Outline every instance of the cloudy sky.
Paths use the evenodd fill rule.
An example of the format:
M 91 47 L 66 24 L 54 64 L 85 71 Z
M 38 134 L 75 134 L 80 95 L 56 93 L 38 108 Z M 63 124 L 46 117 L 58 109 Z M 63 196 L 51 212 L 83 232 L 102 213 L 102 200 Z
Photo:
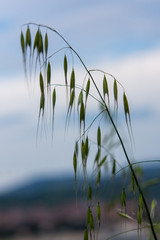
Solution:
M 130 105 L 135 143 L 134 154 L 136 160 L 160 159 L 160 150 L 159 146 L 160 140 L 160 106 L 159 101 L 160 79 L 160 2 L 156 0 L 111 1 L 105 0 L 96 1 L 86 0 L 77 1 L 71 0 L 66 1 L 62 0 L 31 0 L 25 1 L 15 0 L 11 1 L 7 0 L 1 0 L 0 3 L 0 144 L 1 148 L 0 161 L 0 190 L 15 184 L 23 182 L 26 179 L 44 174 L 57 175 L 61 176 L 66 172 L 72 172 L 72 153 L 77 131 L 71 132 L 71 127 L 67 134 L 64 138 L 65 113 L 64 112 L 65 99 L 61 90 L 60 94 L 57 113 L 57 119 L 55 123 L 55 132 L 53 142 L 51 142 L 50 136 L 43 134 L 39 138 L 36 144 L 36 135 L 38 114 L 39 94 L 39 90 L 32 85 L 28 87 L 25 80 L 20 45 L 20 34 L 23 24 L 30 22 L 41 23 L 53 27 L 61 33 L 79 54 L 89 69 L 99 68 L 113 74 L 123 85 L 126 91 Z M 55 63 L 54 68 L 54 76 L 57 82 L 63 77 L 62 70 L 62 54 L 53 59 Z M 84 78 L 85 72 L 81 71 L 81 67 L 75 57 L 75 62 L 79 81 Z M 52 44 L 58 46 L 59 42 L 58 38 L 53 38 Z M 94 105 L 91 103 L 91 115 L 94 116 Z M 49 126 L 46 126 L 48 132 L 50 131 Z M 124 162 L 122 158 L 120 161 Z

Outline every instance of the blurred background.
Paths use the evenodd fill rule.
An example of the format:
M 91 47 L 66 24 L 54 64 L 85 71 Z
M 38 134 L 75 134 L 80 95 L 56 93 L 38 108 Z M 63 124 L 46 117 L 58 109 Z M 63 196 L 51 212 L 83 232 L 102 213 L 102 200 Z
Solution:
M 63 239 L 63 233 L 67 237 L 66 231 L 72 230 L 73 239 L 78 232 L 80 240 L 85 224 L 86 201 L 84 201 L 83 182 L 81 178 L 78 183 L 78 206 L 76 209 L 74 185 L 74 175 L 72 163 L 74 144 L 79 133 L 72 121 L 66 134 L 65 133 L 66 103 L 61 88 L 57 102 L 54 135 L 52 142 L 50 124 L 46 125 L 46 134 L 42 133 L 41 128 L 36 139 L 37 129 L 40 91 L 34 81 L 28 86 L 25 78 L 20 43 L 20 32 L 26 28 L 21 26 L 27 22 L 41 23 L 54 28 L 61 33 L 79 54 L 89 69 L 97 68 L 102 69 L 114 75 L 118 81 L 122 83 L 126 91 L 130 106 L 135 145 L 132 151 L 128 143 L 128 134 L 124 122 L 122 105 L 119 109 L 119 118 L 121 119 L 120 130 L 124 136 L 131 158 L 137 161 L 156 160 L 160 159 L 160 129 L 159 125 L 160 115 L 159 93 L 160 85 L 159 77 L 160 73 L 160 13 L 160 4 L 158 0 L 151 1 L 147 0 L 121 1 L 102 1 L 87 0 L 76 1 L 68 0 L 40 1 L 0 0 L 0 147 L 0 237 L 9 237 L 16 238 L 24 236 L 37 236 L 37 234 L 45 235 L 44 239 L 51 238 Z M 63 67 L 63 52 L 53 58 L 53 72 L 52 76 L 56 82 L 64 80 Z M 145 181 L 154 178 L 157 185 L 158 183 L 159 173 L 157 169 L 159 165 L 154 164 L 147 165 L 143 175 Z M 114 199 L 119 197 L 120 192 L 110 194 L 111 184 L 106 186 L 104 181 L 104 190 L 102 194 L 103 207 L 106 209 L 107 196 L 112 194 Z M 85 73 L 75 56 L 74 62 L 76 69 L 78 82 L 84 81 Z M 88 125 L 95 116 L 95 104 L 91 101 L 88 112 Z M 108 214 L 109 210 L 104 210 L 104 219 L 110 219 L 103 222 L 115 222 L 116 211 Z M 55 52 L 59 46 L 65 46 L 49 32 Z M 158 188 L 153 187 L 148 194 L 158 199 L 159 195 Z M 118 160 L 122 166 L 127 166 L 123 154 L 118 152 Z M 93 124 L 93 136 L 96 128 Z M 32 26 L 33 33 L 37 30 Z M 92 170 L 92 160 L 89 166 Z M 106 231 L 103 236 L 108 236 Z M 117 225 L 119 230 L 119 219 Z M 119 180 L 113 184 L 118 184 Z M 148 174 L 152 172 L 153 176 Z

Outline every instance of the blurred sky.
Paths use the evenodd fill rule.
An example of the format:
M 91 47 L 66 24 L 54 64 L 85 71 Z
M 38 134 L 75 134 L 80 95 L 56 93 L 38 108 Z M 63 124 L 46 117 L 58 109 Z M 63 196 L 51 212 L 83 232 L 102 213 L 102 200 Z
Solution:
M 160 4 L 159 0 L 130 0 L 113 1 L 103 0 L 98 1 L 92 0 L 66 0 L 31 0 L 26 1 L 18 0 L 1 0 L 0 3 L 0 190 L 21 182 L 30 177 L 46 174 L 62 176 L 66 172 L 72 172 L 72 154 L 76 133 L 70 132 L 64 137 L 65 114 L 61 111 L 57 111 L 57 118 L 53 143 L 51 143 L 50 136 L 43 136 L 38 138 L 38 142 L 36 145 L 36 136 L 39 102 L 39 89 L 28 88 L 24 76 L 22 57 L 20 46 L 20 34 L 22 25 L 29 22 L 42 23 L 57 29 L 68 41 L 80 55 L 89 68 L 100 68 L 113 74 L 125 87 L 130 105 L 135 143 L 134 155 L 136 160 L 155 159 L 159 159 L 160 155 L 160 149 L 159 145 L 160 141 L 160 105 L 159 101 L 160 81 Z M 60 63 L 55 69 L 55 77 L 58 77 L 63 70 Z M 65 98 L 61 95 L 65 103 Z M 56 39 L 55 44 L 59 41 Z M 77 71 L 80 71 L 77 66 Z

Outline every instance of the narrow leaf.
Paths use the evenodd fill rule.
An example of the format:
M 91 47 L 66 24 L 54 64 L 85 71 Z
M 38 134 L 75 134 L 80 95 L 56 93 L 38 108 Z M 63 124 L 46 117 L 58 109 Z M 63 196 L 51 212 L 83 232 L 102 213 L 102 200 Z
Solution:
M 122 212 L 118 212 L 118 215 L 125 218 L 132 220 L 135 220 L 133 218 L 126 214 Z

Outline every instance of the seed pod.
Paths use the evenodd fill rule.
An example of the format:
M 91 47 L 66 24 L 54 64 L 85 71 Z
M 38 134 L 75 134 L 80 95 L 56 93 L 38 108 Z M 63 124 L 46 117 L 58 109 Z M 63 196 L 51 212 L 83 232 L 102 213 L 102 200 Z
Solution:
M 96 182 L 97 186 L 99 186 L 101 178 L 101 170 L 99 170 L 98 173 Z
M 71 91 L 71 90 L 75 88 L 75 73 L 73 68 L 72 70 L 70 82 L 70 93 Z
M 114 158 L 113 160 L 112 173 L 112 175 L 115 175 L 116 169 L 116 160 Z
M 68 69 L 67 62 L 67 58 L 65 54 L 64 59 L 64 68 L 65 82 L 66 86 L 67 84 L 67 67 Z
M 47 85 L 50 85 L 51 81 L 51 69 L 50 62 L 48 62 L 47 69 Z
M 82 139 L 81 146 L 81 150 L 82 162 L 84 165 L 85 157 L 85 145 Z
M 92 190 L 91 185 L 89 185 L 88 190 L 88 200 L 91 201 L 92 199 Z
M 33 48 L 33 54 L 34 52 L 35 48 L 38 48 L 39 40 L 39 29 L 38 29 L 35 36 Z
M 151 205 L 151 213 L 150 213 L 152 218 L 154 218 L 155 212 L 155 208 L 157 203 L 155 199 L 153 199 Z
M 99 223 L 101 219 L 101 214 L 100 205 L 98 201 L 97 210 L 97 216 Z
M 142 211 L 143 209 L 143 199 L 141 194 L 139 197 L 139 206 Z
M 109 99 L 109 93 L 107 80 L 105 75 L 104 74 L 103 85 L 103 90 L 104 100 L 105 98 L 106 93 Z
M 126 122 L 127 124 L 127 114 L 129 119 L 129 121 L 131 126 L 131 119 L 130 114 L 128 101 L 126 95 L 124 91 L 123 97 L 123 101 L 125 116 Z
M 45 55 L 47 58 L 48 46 L 48 36 L 46 32 L 45 37 Z
M 28 25 L 26 33 L 26 48 L 27 46 L 31 47 L 31 35 L 30 30 Z
M 90 215 L 91 211 L 89 206 L 87 212 L 87 226 L 90 226 Z
M 44 110 L 45 102 L 45 98 L 44 94 L 41 94 L 40 103 L 40 113 L 42 109 L 42 115 L 44 115 Z
M 20 36 L 21 47 L 23 55 L 24 55 L 25 51 L 25 44 L 23 32 L 21 30 L 21 38 Z
M 76 178 L 77 166 L 77 157 L 75 152 L 74 151 L 73 160 L 73 164 L 75 176 Z
M 85 151 L 86 159 L 88 157 L 89 151 L 88 139 L 88 135 L 85 142 Z
M 42 94 L 44 95 L 44 86 L 43 77 L 41 73 L 40 71 L 40 73 L 39 80 L 41 93 Z
M 93 216 L 91 210 L 90 212 L 90 229 L 94 231 L 94 221 Z
M 84 232 L 84 240 L 88 240 L 88 231 L 87 228 Z
M 138 224 L 141 225 L 142 220 L 141 211 L 140 207 L 138 207 L 137 216 Z
M 74 90 L 72 90 L 70 98 L 69 107 L 71 110 L 74 102 L 75 93 Z
M 89 78 L 86 86 L 86 102 L 87 100 L 90 88 L 90 80 Z
M 101 147 L 101 132 L 100 127 L 99 125 L 97 132 L 97 141 L 98 147 Z
M 124 91 L 123 98 L 124 107 L 125 115 L 129 114 L 129 107 L 127 98 L 125 93 Z
M 115 107 L 118 108 L 118 92 L 117 83 L 115 79 L 114 81 L 114 85 L 113 89 L 114 95 Z
M 82 105 L 83 99 L 83 94 L 82 89 L 79 94 L 77 106 L 77 111 L 79 106 L 81 103 Z
M 56 92 L 55 88 L 54 88 L 52 96 L 52 102 L 53 110 L 54 112 L 56 101 Z
M 77 157 L 78 155 L 78 142 L 76 140 L 75 147 L 75 151 Z
M 114 98 L 117 103 L 118 100 L 118 94 L 117 83 L 115 79 L 114 82 Z
M 121 198 L 121 202 L 123 208 L 123 206 L 126 207 L 126 200 L 125 191 L 124 187 L 122 193 Z
M 39 30 L 39 34 L 38 41 L 39 39 L 38 44 L 38 50 L 39 54 L 42 53 L 43 55 L 43 40 L 41 32 Z
M 80 125 L 83 120 L 84 123 L 85 119 L 85 112 L 84 105 L 83 101 L 82 101 L 80 109 Z

